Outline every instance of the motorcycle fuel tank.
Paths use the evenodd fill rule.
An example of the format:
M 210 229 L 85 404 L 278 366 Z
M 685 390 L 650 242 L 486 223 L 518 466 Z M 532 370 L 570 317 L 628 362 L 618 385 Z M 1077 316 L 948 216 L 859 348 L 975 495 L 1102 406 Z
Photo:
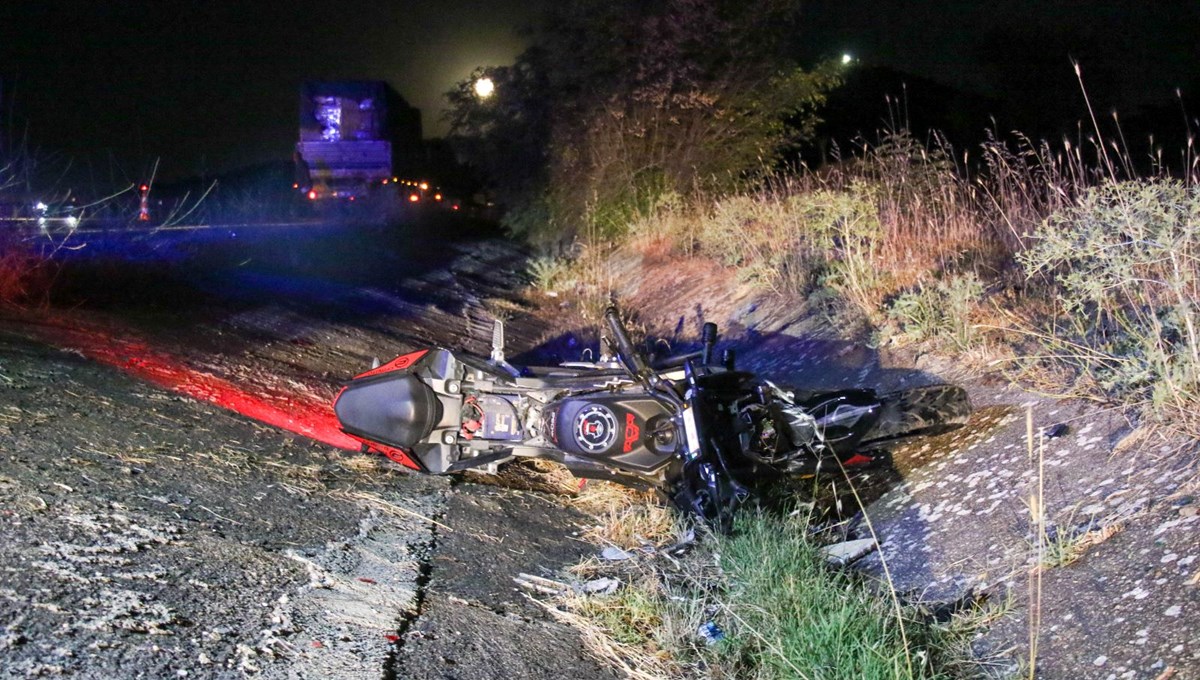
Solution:
M 619 394 L 566 400 L 553 410 L 551 431 L 555 444 L 566 452 L 588 458 L 605 458 L 610 463 L 622 468 L 643 472 L 652 472 L 667 464 L 675 453 L 678 445 L 677 427 L 666 407 L 658 400 L 648 397 L 637 398 Z

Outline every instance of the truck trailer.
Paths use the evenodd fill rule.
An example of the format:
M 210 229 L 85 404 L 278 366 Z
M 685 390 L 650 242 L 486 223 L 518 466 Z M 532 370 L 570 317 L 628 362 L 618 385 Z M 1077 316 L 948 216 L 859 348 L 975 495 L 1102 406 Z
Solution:
M 299 140 L 296 146 L 296 188 L 315 200 L 356 200 L 374 191 L 392 177 L 405 172 L 420 153 L 421 136 L 419 111 L 406 103 L 395 91 L 382 81 L 313 81 L 302 84 L 300 96 Z

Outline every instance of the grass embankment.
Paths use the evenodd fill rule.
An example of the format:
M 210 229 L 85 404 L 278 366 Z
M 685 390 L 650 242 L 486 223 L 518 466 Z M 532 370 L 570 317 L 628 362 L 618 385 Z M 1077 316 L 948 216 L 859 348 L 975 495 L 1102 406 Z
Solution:
M 1079 146 L 985 144 L 980 162 L 968 167 L 946 147 L 927 148 L 900 132 L 829 168 L 773 178 L 753 192 L 728 196 L 666 197 L 627 225 L 622 246 L 715 260 L 767 295 L 786 296 L 837 319 L 837 325 L 872 343 L 896 345 L 919 342 L 950 353 L 980 356 L 1027 380 L 1056 386 L 1061 393 L 1127 404 L 1194 435 L 1200 428 L 1200 274 L 1200 166 L 1190 158 L 1183 178 L 1161 174 L 1136 178 L 1127 155 L 1111 163 L 1098 146 L 1090 164 Z M 539 285 L 606 299 L 614 286 L 604 262 L 616 243 L 584 243 L 574 262 L 542 261 L 532 271 Z
M 899 133 L 830 168 L 778 178 L 749 193 L 727 196 L 667 197 L 629 223 L 621 246 L 716 260 L 767 296 L 784 296 L 831 317 L 869 342 L 893 345 L 918 343 L 980 368 L 1000 369 L 1032 388 L 1126 406 L 1141 422 L 1164 426 L 1194 438 L 1200 430 L 1200 171 L 1190 152 L 1181 172 L 1136 176 L 1128 153 L 1113 154 L 1108 143 L 984 145 L 981 162 L 969 165 L 948 148 L 926 147 Z M 964 625 L 938 625 L 901 606 L 888 584 L 868 583 L 824 566 L 805 523 L 752 514 L 732 537 L 710 537 L 692 557 L 665 567 L 629 567 L 623 588 L 607 600 L 577 597 L 566 605 L 633 677 L 692 676 L 701 672 L 713 677 L 937 677 L 956 672 L 969 655 L 962 644 Z M 598 311 L 614 286 L 605 264 L 616 243 L 584 243 L 575 262 L 544 261 L 533 271 L 540 287 L 573 291 Z M 711 647 L 697 641 L 697 626 L 714 620 L 729 636 Z M 1030 525 L 1046 526 L 1040 503 L 1032 502 Z
M 603 522 L 587 536 L 595 542 L 629 550 L 631 558 L 619 561 L 589 560 L 573 569 L 580 579 L 615 578 L 622 583 L 612 594 L 572 594 L 559 598 L 557 615 L 580 628 L 593 651 L 632 677 L 644 680 L 685 677 L 742 678 L 946 678 L 963 664 L 966 642 L 982 619 L 975 610 L 965 610 L 940 623 L 926 612 L 898 601 L 886 585 L 829 565 L 805 515 L 787 517 L 748 512 L 740 518 L 735 532 L 727 536 L 704 535 L 685 555 L 672 547 L 688 532 L 669 512 L 602 483 L 583 493 L 591 509 L 604 508 Z M 706 640 L 700 630 L 720 631 Z

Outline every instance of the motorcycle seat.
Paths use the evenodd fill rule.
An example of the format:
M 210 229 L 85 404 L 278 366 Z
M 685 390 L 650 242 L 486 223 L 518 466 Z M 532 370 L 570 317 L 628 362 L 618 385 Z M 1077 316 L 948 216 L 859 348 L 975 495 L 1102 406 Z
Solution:
M 432 389 L 414 375 L 398 372 L 385 374 L 351 382 L 338 397 L 334 404 L 335 412 L 345 432 L 375 442 L 408 449 L 427 437 L 442 417 L 441 403 Z

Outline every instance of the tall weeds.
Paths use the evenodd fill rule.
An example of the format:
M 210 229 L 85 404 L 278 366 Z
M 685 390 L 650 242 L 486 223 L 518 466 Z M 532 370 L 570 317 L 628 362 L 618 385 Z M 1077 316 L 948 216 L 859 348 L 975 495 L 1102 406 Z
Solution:
M 1200 403 L 1200 252 L 1200 196 L 1197 191 L 1200 170 L 1190 151 L 1172 177 L 1160 159 L 1150 164 L 1152 176 L 1139 179 L 1133 157 L 1123 145 L 1105 140 L 1097 120 L 1094 135 L 1055 144 L 993 134 L 977 151 L 960 153 L 939 138 L 923 145 L 904 130 L 886 133 L 875 143 L 860 142 L 850 154 L 822 167 L 777 175 L 754 190 L 730 195 L 705 193 L 648 203 L 616 229 L 624 238 L 669 245 L 682 254 L 708 256 L 735 270 L 740 280 L 780 295 L 832 299 L 875 327 L 890 327 L 907 337 L 964 352 L 983 342 L 1007 344 L 1037 360 L 1024 362 L 1066 371 L 1076 390 L 1179 414 Z M 612 228 L 591 230 L 600 242 L 612 238 Z M 604 249 L 592 241 L 592 255 Z
M 783 293 L 804 294 L 819 286 L 835 290 L 863 314 L 877 323 L 886 319 L 887 303 L 897 295 L 941 278 L 974 271 L 994 273 L 1010 265 L 1037 225 L 1078 191 L 1072 183 L 1090 178 L 1073 164 L 1067 166 L 1046 147 L 1036 147 L 1020 137 L 1013 147 L 994 140 L 985 145 L 978 166 L 984 171 L 972 177 L 969 157 L 957 158 L 951 146 L 938 140 L 930 147 L 920 144 L 906 130 L 887 134 L 876 144 L 861 143 L 853 155 L 822 169 L 779 175 L 754 192 L 730 196 L 699 196 L 687 207 L 688 219 L 681 220 L 678 205 L 632 222 L 631 234 L 672 238 L 684 252 L 700 252 L 737 269 L 741 278 Z
M 1058 313 L 1047 319 L 1042 338 L 1054 362 L 1069 368 L 1109 397 L 1147 403 L 1159 410 L 1190 414 L 1200 397 L 1200 187 L 1165 178 L 1107 183 L 1087 189 L 1077 201 L 1054 212 L 1034 234 L 1030 246 L 1017 256 L 1029 276 L 1045 276 L 1052 284 L 1047 289 L 1057 303 Z

